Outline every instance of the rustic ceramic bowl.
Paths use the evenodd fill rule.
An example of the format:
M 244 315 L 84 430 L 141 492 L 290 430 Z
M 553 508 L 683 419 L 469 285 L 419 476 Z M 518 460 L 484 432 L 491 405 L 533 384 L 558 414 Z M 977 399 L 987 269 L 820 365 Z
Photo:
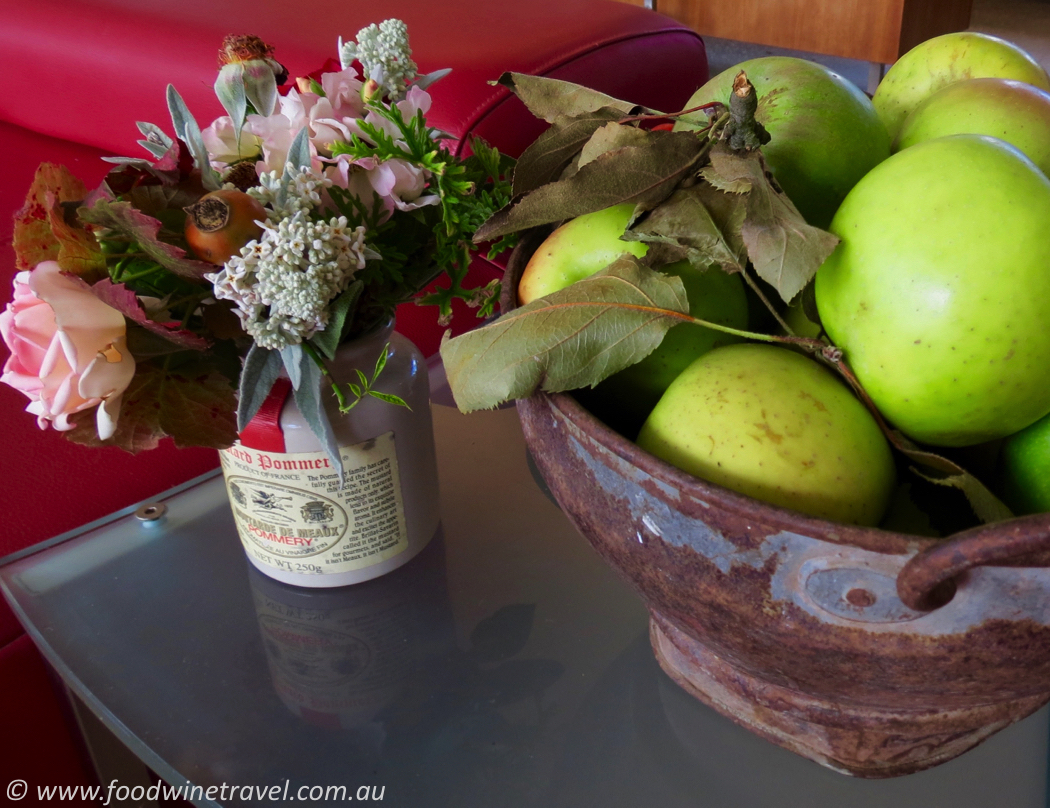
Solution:
M 836 770 L 861 777 L 889 777 L 918 771 L 954 758 L 1050 700 L 1050 515 L 1026 517 L 969 530 L 944 540 L 836 524 L 772 506 L 693 477 L 652 456 L 599 421 L 567 394 L 538 394 L 517 404 L 527 443 L 554 497 L 580 532 L 643 598 L 651 614 L 651 641 L 660 664 L 673 679 L 700 700 L 763 737 Z M 524 241 L 511 260 L 504 289 L 504 311 L 514 307 L 513 290 L 537 238 Z

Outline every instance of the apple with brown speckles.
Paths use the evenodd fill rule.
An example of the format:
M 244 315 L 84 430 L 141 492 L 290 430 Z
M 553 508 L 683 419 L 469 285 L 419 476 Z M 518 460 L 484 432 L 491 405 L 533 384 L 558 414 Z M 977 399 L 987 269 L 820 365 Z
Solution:
M 760 344 L 740 344 L 717 348 L 695 361 L 671 384 L 642 427 L 637 442 L 643 449 L 698 477 L 772 504 L 836 522 L 866 525 L 877 525 L 887 507 L 895 484 L 895 467 L 889 445 L 870 412 L 832 372 L 810 358 L 783 347 Z
M 1050 387 L 1046 380 L 1050 352 L 1050 180 L 1017 149 L 990 137 L 962 134 L 925 141 L 898 152 L 867 175 L 844 200 L 830 228 L 842 241 L 816 274 L 816 300 L 822 324 L 884 416 L 913 440 L 940 446 L 966 446 L 1012 434 L 1050 412 Z

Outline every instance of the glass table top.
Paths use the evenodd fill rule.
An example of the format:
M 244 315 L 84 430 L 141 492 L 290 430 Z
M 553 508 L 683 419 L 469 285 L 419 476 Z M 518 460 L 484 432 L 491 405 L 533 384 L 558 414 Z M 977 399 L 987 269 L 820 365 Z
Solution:
M 398 808 L 505 808 L 550 806 L 763 808 L 772 806 L 936 808 L 1024 808 L 1047 805 L 1048 716 L 1045 709 L 950 763 L 909 777 L 878 781 L 853 780 L 765 742 L 692 699 L 661 672 L 648 645 L 647 616 L 639 598 L 594 553 L 537 484 L 513 409 L 465 415 L 434 404 L 443 516 L 442 529 L 424 552 L 403 568 L 373 582 L 332 590 L 307 590 L 276 583 L 249 566 L 236 536 L 221 477 L 208 478 L 164 499 L 168 514 L 157 523 L 142 523 L 129 514 L 0 569 L 4 592 L 42 650 L 66 682 L 126 745 L 170 784 L 201 786 L 192 799 L 198 805 L 241 805 L 245 786 L 326 806 L 367 795 Z

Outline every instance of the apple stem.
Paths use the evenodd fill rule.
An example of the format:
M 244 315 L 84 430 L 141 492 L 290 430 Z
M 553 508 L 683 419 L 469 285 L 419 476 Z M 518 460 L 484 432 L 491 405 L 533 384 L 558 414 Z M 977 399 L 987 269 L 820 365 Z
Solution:
M 770 141 L 771 137 L 767 130 L 755 118 L 758 101 L 754 86 L 749 80 L 745 72 L 741 71 L 734 79 L 729 105 L 730 119 L 723 132 L 723 137 L 727 137 L 730 148 L 736 151 L 747 151 L 756 149 Z
M 625 117 L 617 122 L 621 124 L 639 121 L 664 120 L 670 118 L 676 118 L 696 112 L 712 109 L 723 106 L 719 101 L 710 102 L 694 107 L 671 113 L 642 114 Z M 711 124 L 704 128 L 709 129 Z

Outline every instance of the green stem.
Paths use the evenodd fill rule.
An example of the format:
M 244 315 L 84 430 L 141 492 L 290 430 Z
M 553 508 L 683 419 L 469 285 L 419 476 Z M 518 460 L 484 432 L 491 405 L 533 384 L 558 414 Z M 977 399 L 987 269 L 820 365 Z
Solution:
M 756 282 L 751 277 L 745 268 L 741 272 L 747 285 L 752 289 L 788 336 L 794 336 L 794 332 L 773 306 Z
M 328 381 L 337 399 L 341 411 L 345 411 L 347 407 L 346 397 L 334 379 L 316 348 L 307 341 L 303 341 L 302 344 L 303 349 L 314 362 L 320 370 L 322 374 Z
M 749 331 L 719 324 L 686 315 L 675 314 L 683 321 L 707 328 L 747 339 L 771 343 L 777 343 L 795 345 L 816 352 L 822 352 L 830 346 L 820 340 L 792 335 L 775 335 Z
M 128 281 L 133 281 L 154 274 L 162 269 L 159 265 L 137 273 L 133 273 L 129 275 L 123 275 L 118 273 L 118 277 L 113 280 L 116 282 L 126 283 Z
M 187 305 L 183 317 L 181 325 L 183 329 L 186 329 L 190 319 L 192 316 L 198 305 L 196 301 L 191 300 Z

